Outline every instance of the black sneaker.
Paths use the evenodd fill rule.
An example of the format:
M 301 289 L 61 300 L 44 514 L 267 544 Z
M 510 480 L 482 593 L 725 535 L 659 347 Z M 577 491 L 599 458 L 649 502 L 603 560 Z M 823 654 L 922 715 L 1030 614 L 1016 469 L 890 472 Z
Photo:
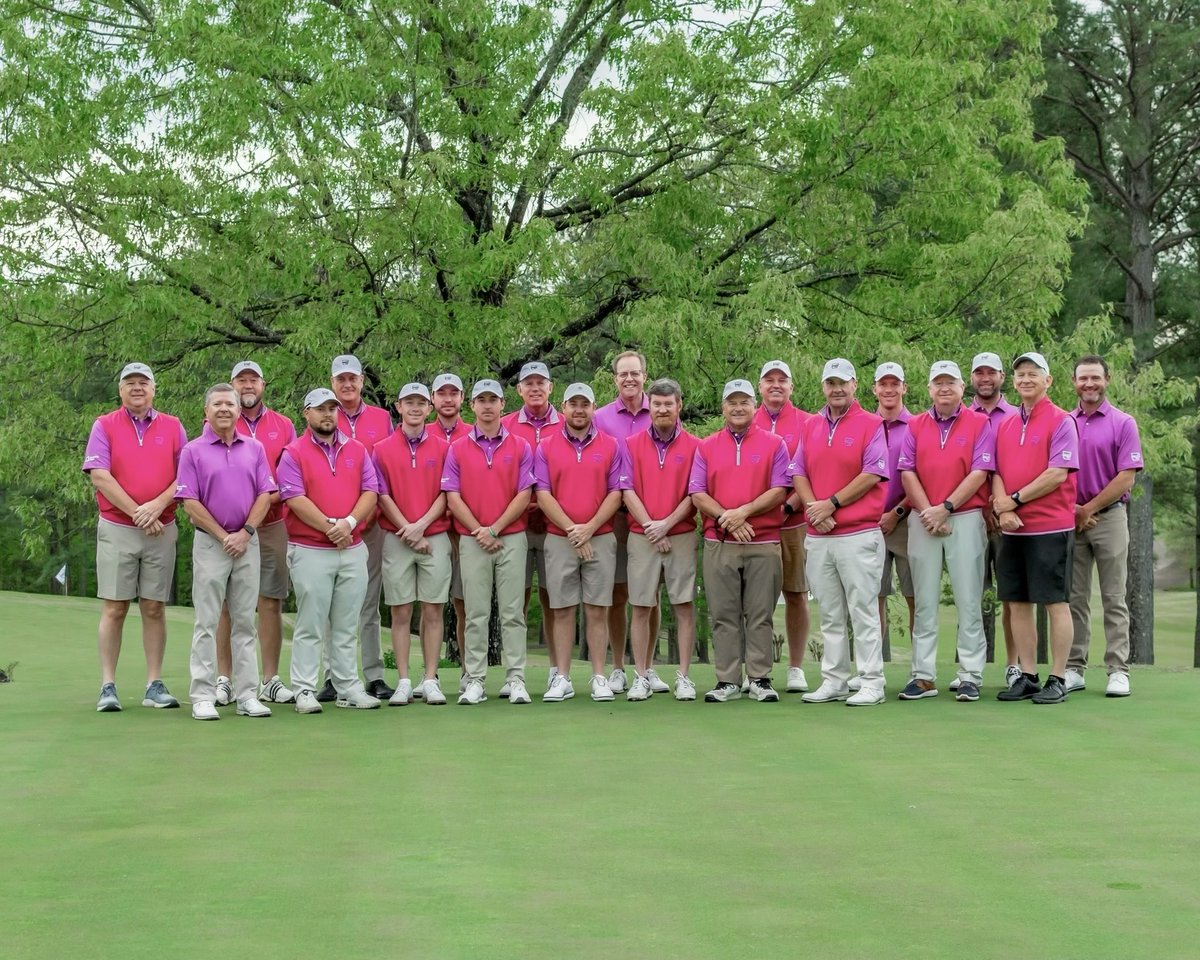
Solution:
M 956 693 L 956 701 L 973 702 L 979 700 L 980 696 L 980 692 L 977 685 L 968 681 L 964 681 L 960 683 Z
M 1001 701 L 1018 701 L 1032 698 L 1041 691 L 1042 687 L 1036 676 L 1032 677 L 1026 674 L 1022 674 L 1009 687 L 998 692 L 997 699 Z
M 326 680 L 322 688 L 316 695 L 316 700 L 320 703 L 336 702 L 337 698 L 336 690 L 331 680 Z
M 1064 702 L 1067 698 L 1064 682 L 1060 677 L 1050 675 L 1041 690 L 1030 698 L 1034 704 L 1055 704 Z
M 913 678 L 899 693 L 898 700 L 916 700 L 937 697 L 939 692 L 934 683 L 929 680 Z
M 377 679 L 366 684 L 366 689 L 367 693 L 376 698 L 382 700 L 389 700 L 395 692 L 394 688 L 389 687 L 383 679 Z

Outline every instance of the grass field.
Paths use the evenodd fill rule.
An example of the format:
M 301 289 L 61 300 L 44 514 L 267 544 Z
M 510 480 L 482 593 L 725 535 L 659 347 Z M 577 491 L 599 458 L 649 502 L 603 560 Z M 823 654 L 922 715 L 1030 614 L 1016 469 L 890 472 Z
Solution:
M 644 703 L 593 704 L 584 695 L 564 704 L 515 707 L 495 698 L 498 670 L 482 707 L 424 706 L 302 717 L 282 706 L 270 720 L 238 719 L 228 707 L 221 723 L 193 723 L 187 709 L 156 712 L 138 707 L 143 671 L 137 620 L 131 616 L 118 680 L 126 711 L 96 715 L 95 602 L 0 593 L 0 666 L 20 660 L 13 683 L 0 687 L 0 956 L 8 960 L 57 957 L 368 957 L 458 958 L 745 957 L 1195 958 L 1200 924 L 1200 674 L 1189 669 L 1195 596 L 1179 593 L 1158 598 L 1157 667 L 1135 667 L 1131 699 L 1105 700 L 1102 669 L 1089 674 L 1093 687 L 1059 708 L 994 702 L 999 669 L 989 666 L 984 701 L 963 705 L 948 698 L 855 711 L 842 705 L 677 703 L 665 695 Z M 171 610 L 166 681 L 185 702 L 190 610 Z M 907 650 L 896 643 L 888 692 L 900 689 Z M 544 685 L 544 660 L 530 671 L 531 690 Z M 694 671 L 702 691 L 711 680 L 710 668 Z

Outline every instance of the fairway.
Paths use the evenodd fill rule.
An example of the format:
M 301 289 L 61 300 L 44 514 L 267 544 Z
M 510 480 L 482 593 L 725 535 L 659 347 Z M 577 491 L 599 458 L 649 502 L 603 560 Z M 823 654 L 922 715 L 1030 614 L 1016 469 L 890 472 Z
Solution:
M 1091 688 L 1057 708 L 994 701 L 1001 669 L 989 664 L 982 701 L 958 704 L 945 691 L 952 652 L 944 642 L 941 697 L 856 711 L 841 705 L 676 702 L 667 694 L 643 703 L 590 703 L 582 663 L 575 666 L 577 697 L 563 704 L 516 707 L 496 698 L 501 672 L 493 667 L 483 706 L 408 707 L 303 717 L 280 705 L 270 720 L 249 721 L 224 708 L 221 723 L 193 723 L 186 705 L 190 610 L 170 609 L 166 681 L 185 707 L 169 712 L 141 708 L 140 622 L 130 615 L 118 680 L 124 713 L 97 715 L 96 602 L 0 593 L 0 667 L 19 660 L 13 684 L 0 685 L 0 957 L 398 957 L 423 958 L 763 957 L 1180 958 L 1196 956 L 1200 916 L 1196 819 L 1200 804 L 1200 699 L 1190 661 L 1191 594 L 1160 594 L 1159 666 L 1134 668 L 1132 698 L 1106 700 L 1102 669 L 1088 672 Z M 895 647 L 887 675 L 890 697 L 901 687 L 907 649 Z M 534 695 L 545 685 L 544 657 L 529 675 Z M 713 678 L 710 666 L 693 670 L 701 695 Z

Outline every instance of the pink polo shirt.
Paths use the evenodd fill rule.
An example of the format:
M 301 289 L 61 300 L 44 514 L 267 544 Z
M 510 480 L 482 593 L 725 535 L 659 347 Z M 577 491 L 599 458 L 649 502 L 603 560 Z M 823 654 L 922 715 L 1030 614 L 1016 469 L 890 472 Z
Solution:
M 659 438 L 653 427 L 632 436 L 627 443 L 625 453 L 626 464 L 624 472 L 629 479 L 629 487 L 642 502 L 652 520 L 662 520 L 669 516 L 689 494 L 688 488 L 695 452 L 700 440 L 678 425 L 670 439 L 665 442 Z M 691 509 L 687 516 L 668 531 L 671 536 L 693 532 L 695 528 L 695 510 Z M 644 527 L 636 521 L 631 513 L 629 517 L 629 529 L 635 533 L 644 533 Z
M 503 428 L 516 436 L 524 439 L 529 444 L 531 451 L 536 451 L 544 440 L 560 429 L 561 419 L 556 409 L 550 404 L 542 417 L 533 417 L 525 407 L 504 416 L 501 422 Z M 536 496 L 531 501 L 528 513 L 527 528 L 532 535 L 546 533 L 547 523 L 541 511 L 536 505 Z
M 153 500 L 174 484 L 181 452 L 189 440 L 179 419 L 150 409 L 145 418 L 137 419 L 123 406 L 96 419 L 90 432 L 82 468 L 85 473 L 95 469 L 107 470 L 128 496 L 138 504 Z M 97 489 L 96 496 L 101 518 L 125 526 L 136 526 L 131 518 L 112 504 Z M 173 501 L 157 518 L 164 524 L 174 523 L 176 506 Z
M 945 502 L 970 472 L 983 469 L 989 476 L 995 467 L 995 440 L 990 421 L 983 413 L 961 406 L 948 417 L 940 418 L 934 408 L 910 419 L 898 463 L 898 470 L 915 473 L 931 504 L 939 505 Z M 956 509 L 956 514 L 986 508 L 990 494 L 989 479 L 985 479 L 978 491 Z
M 997 434 L 1000 423 L 1009 417 L 1017 413 L 1020 405 L 1013 405 L 1001 394 L 996 406 L 990 411 L 984 410 L 977 397 L 970 404 L 969 409 L 982 414 L 988 418 L 992 426 L 993 435 Z
M 863 472 L 890 479 L 887 450 L 881 418 L 864 410 L 856 400 L 852 402 L 847 412 L 837 419 L 830 419 L 828 406 L 811 418 L 804 428 L 792 466 L 793 476 L 806 476 L 817 500 L 829 499 Z M 836 525 L 830 533 L 822 534 L 810 525 L 808 536 L 837 536 L 853 534 L 878 527 L 883 511 L 886 483 L 877 483 L 862 497 L 851 504 L 835 509 L 833 516 Z
M 752 423 L 757 426 L 780 437 L 784 440 L 790 460 L 794 457 L 799 442 L 801 429 L 813 415 L 797 407 L 787 400 L 784 405 L 777 414 L 772 414 L 764 403 L 756 409 Z M 785 511 L 782 529 L 794 529 L 808 524 L 806 516 L 802 509 L 789 515 Z
M 883 512 L 895 509 L 905 498 L 900 471 L 898 465 L 902 449 L 907 436 L 912 414 L 902 406 L 897 418 L 893 421 L 883 420 L 883 434 L 887 451 L 889 478 L 886 484 Z
M 1143 460 L 1138 427 L 1133 417 L 1114 407 L 1106 400 L 1089 416 L 1078 405 L 1071 415 L 1076 421 L 1079 438 L 1079 464 L 1077 500 L 1079 504 L 1086 504 L 1094 498 L 1123 470 L 1143 470 Z M 1126 493 L 1118 502 L 1128 502 L 1130 494 Z
M 593 421 L 594 427 L 622 441 L 626 441 L 632 436 L 650 428 L 651 422 L 649 400 L 644 391 L 641 396 L 640 407 L 633 414 L 626 408 L 620 397 L 608 404 L 596 410 Z
M 1051 466 L 1069 470 L 1066 480 L 1050 493 L 1018 507 L 1017 514 L 1024 524 L 1015 534 L 1005 530 L 1004 535 L 1029 535 L 1070 531 L 1074 529 L 1078 466 L 1078 434 L 1074 418 L 1051 402 L 1048 397 L 1042 397 L 1027 417 L 1022 406 L 1017 414 L 1001 422 L 996 441 L 996 470 L 1003 482 L 1004 490 L 1010 495 L 1028 484 Z
M 246 417 L 243 410 L 236 423 L 238 433 L 251 437 L 259 442 L 266 451 L 268 463 L 273 470 L 277 468 L 283 449 L 297 437 L 293 422 L 281 414 L 263 406 L 258 417 L 252 420 Z M 286 507 L 281 501 L 272 505 L 262 525 L 266 526 L 281 521 L 286 513 Z
M 261 494 L 274 492 L 277 488 L 264 447 L 254 439 L 235 432 L 233 443 L 227 445 L 206 422 L 200 437 L 186 444 L 180 456 L 176 486 L 175 501 L 195 500 L 205 507 L 219 525 L 227 532 L 232 533 L 242 528 L 247 522 L 254 503 Z
M 281 497 L 285 501 L 304 495 L 327 517 L 339 519 L 349 516 L 364 491 L 379 493 L 379 485 L 371 458 L 363 444 L 340 433 L 335 434 L 332 443 L 327 445 L 317 440 L 308 429 L 284 449 L 276 474 Z M 285 518 L 289 543 L 324 549 L 336 549 L 326 536 L 326 529 L 315 529 L 302 522 L 291 510 Z M 352 546 L 360 543 L 367 524 L 359 522 L 352 534 Z
M 373 459 L 381 494 L 391 496 L 401 513 L 410 521 L 416 521 L 425 515 L 441 493 L 441 483 L 444 466 L 449 447 L 445 440 L 427 428 L 419 437 L 411 439 L 401 429 L 377 444 L 373 453 Z M 426 536 L 432 536 L 448 531 L 450 524 L 449 517 L 444 513 L 426 528 Z M 398 528 L 381 509 L 378 514 L 380 527 L 394 534 Z
M 708 493 L 723 509 L 733 509 L 750 503 L 774 487 L 790 488 L 789 456 L 783 439 L 751 424 L 740 438 L 725 427 L 699 442 L 694 457 L 688 487 L 689 493 Z M 779 541 L 783 515 L 782 504 L 753 518 L 749 521 L 755 532 L 753 543 L 773 543 Z M 717 527 L 715 519 L 704 516 L 704 536 L 706 540 L 719 541 L 727 539 L 725 533 Z
M 459 417 L 452 428 L 448 429 L 435 417 L 428 425 L 428 429 L 445 440 L 448 444 L 452 444 L 459 439 L 470 434 L 472 426 L 464 421 Z
M 532 449 L 524 438 L 513 435 L 502 427 L 496 438 L 485 437 L 476 428 L 450 446 L 445 462 L 441 484 L 442 491 L 458 493 L 477 520 L 485 527 L 491 527 L 501 516 L 518 493 L 534 486 Z M 498 533 L 502 536 L 525 531 L 529 515 L 527 511 Z M 455 517 L 453 527 L 461 534 L 469 536 L 471 532 Z
M 352 416 L 339 406 L 338 413 L 338 428 L 343 434 L 362 443 L 370 454 L 376 445 L 394 432 L 390 412 L 380 407 L 360 403 L 358 411 Z
M 621 473 L 624 460 L 622 444 L 610 435 L 597 430 L 593 424 L 587 436 L 581 441 L 570 435 L 565 427 L 545 438 L 534 454 L 533 472 L 537 489 L 551 493 L 573 523 L 586 523 L 594 517 L 608 494 L 629 487 L 628 478 Z M 547 533 L 565 538 L 566 532 L 547 520 Z M 611 518 L 595 531 L 596 536 L 612 532 Z

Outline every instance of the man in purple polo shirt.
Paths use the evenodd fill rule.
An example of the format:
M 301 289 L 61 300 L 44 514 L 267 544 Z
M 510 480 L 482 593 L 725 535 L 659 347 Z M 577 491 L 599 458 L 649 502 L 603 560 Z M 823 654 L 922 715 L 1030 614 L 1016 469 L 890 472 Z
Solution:
M 195 528 L 192 593 L 195 621 L 190 660 L 192 716 L 198 720 L 220 720 L 216 705 L 216 631 L 224 606 L 228 606 L 234 687 L 238 715 L 269 718 L 271 711 L 258 700 L 258 670 L 254 621 L 260 578 L 260 553 L 256 529 L 266 516 L 277 488 L 263 447 L 257 440 L 240 435 L 235 427 L 239 413 L 239 397 L 232 384 L 221 383 L 207 389 L 204 406 L 206 424 L 200 437 L 190 442 L 181 452 L 175 495 Z
M 1112 405 L 1106 397 L 1111 373 L 1104 358 L 1089 354 L 1076 361 L 1073 384 L 1080 403 L 1072 413 L 1079 431 L 1079 471 L 1077 481 L 1076 531 L 1070 603 L 1074 637 L 1065 678 L 1067 692 L 1086 689 L 1084 676 L 1090 639 L 1090 606 L 1093 562 L 1098 570 L 1106 639 L 1107 697 L 1129 696 L 1129 612 L 1126 600 L 1127 563 L 1129 532 L 1126 504 L 1138 470 L 1144 468 L 1137 421 Z
M 596 428 L 616 438 L 624 445 L 632 435 L 648 430 L 651 422 L 649 401 L 644 391 L 646 372 L 646 358 L 638 351 L 628 349 L 614 357 L 612 368 L 617 397 L 613 402 L 598 409 L 593 420 Z M 609 678 L 610 689 L 615 693 L 625 692 L 627 685 L 625 659 L 627 643 L 627 606 L 629 594 L 627 580 L 628 515 L 623 505 L 613 519 L 613 529 L 617 545 L 616 568 L 612 603 L 607 616 L 609 641 L 613 658 L 613 670 Z M 647 672 L 653 692 L 668 692 L 669 686 L 652 669 Z M 658 605 L 653 608 L 650 637 L 658 637 Z

